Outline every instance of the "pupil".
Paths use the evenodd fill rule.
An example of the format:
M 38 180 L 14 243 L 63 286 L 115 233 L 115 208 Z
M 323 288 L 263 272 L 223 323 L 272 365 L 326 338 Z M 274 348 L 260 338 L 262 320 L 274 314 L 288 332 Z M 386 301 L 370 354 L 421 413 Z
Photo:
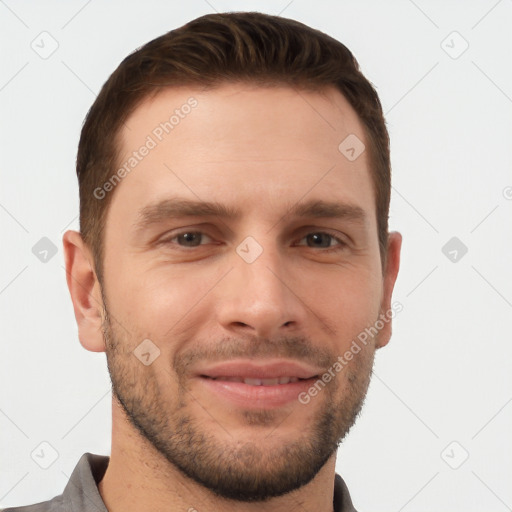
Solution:
M 188 245 L 196 246 L 199 245 L 200 237 L 199 239 L 198 233 L 188 232 L 190 233 L 185 233 L 181 235 L 180 236 L 181 240 L 185 242 Z
M 329 247 L 330 235 L 325 234 L 321 233 L 319 233 L 310 235 L 309 234 L 310 240 L 313 240 L 316 246 Z M 322 238 L 323 236 L 323 241 L 327 243 L 322 244 Z

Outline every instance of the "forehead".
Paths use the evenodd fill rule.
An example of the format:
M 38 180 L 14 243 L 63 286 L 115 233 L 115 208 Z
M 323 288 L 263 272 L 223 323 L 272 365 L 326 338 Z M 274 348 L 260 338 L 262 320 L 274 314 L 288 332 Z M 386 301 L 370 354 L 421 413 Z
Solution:
M 215 144 L 218 152 L 228 148 L 232 153 L 236 148 L 241 156 L 258 157 L 263 150 L 266 155 L 280 157 L 291 144 L 299 155 L 312 156 L 316 160 L 322 156 L 330 160 L 338 156 L 338 145 L 342 136 L 352 133 L 364 141 L 365 137 L 363 126 L 355 111 L 339 91 L 331 87 L 315 92 L 283 86 L 261 87 L 247 83 L 221 85 L 207 90 L 184 87 L 166 88 L 142 101 L 129 118 L 120 132 L 121 147 L 129 152 L 140 143 L 144 136 L 150 135 L 159 145 L 185 140 L 196 147 Z M 188 138 L 193 128 L 194 140 Z M 297 140 L 302 143 L 300 147 L 295 147 Z
M 355 159 L 349 159 L 340 149 L 344 149 L 344 141 L 357 142 L 356 152 L 367 146 L 363 125 L 356 113 L 341 93 L 332 88 L 314 92 L 284 87 L 259 87 L 248 84 L 227 84 L 208 90 L 179 87 L 166 89 L 142 102 L 128 119 L 120 132 L 118 169 L 124 168 L 123 178 L 116 188 L 111 208 L 126 216 L 133 215 L 135 206 L 141 207 L 168 196 L 210 200 L 229 204 L 235 202 L 260 209 L 265 205 L 273 208 L 285 200 L 288 205 L 302 197 L 326 199 L 349 199 L 372 209 L 373 197 L 366 150 Z

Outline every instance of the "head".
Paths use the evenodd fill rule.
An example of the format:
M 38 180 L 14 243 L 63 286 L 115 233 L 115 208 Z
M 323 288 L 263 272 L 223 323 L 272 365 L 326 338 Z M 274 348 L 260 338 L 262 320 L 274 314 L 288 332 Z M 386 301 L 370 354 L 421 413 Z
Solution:
M 247 501 L 265 500 L 308 484 L 332 456 L 360 412 L 371 376 L 375 350 L 387 344 L 391 335 L 391 296 L 399 265 L 400 235 L 387 232 L 390 191 L 389 140 L 378 95 L 360 71 L 355 58 L 343 44 L 296 21 L 255 13 L 205 15 L 152 41 L 128 56 L 108 79 L 86 117 L 76 158 L 80 193 L 80 234 L 68 231 L 64 238 L 68 278 L 82 345 L 91 351 L 105 351 L 116 403 L 130 426 L 175 468 L 222 497 Z M 382 326 L 354 350 L 354 340 L 379 320 Z M 240 377 L 265 378 L 265 387 L 239 382 Z M 354 355 L 339 368 L 335 363 L 349 350 Z M 289 376 L 299 381 L 277 384 L 274 379 Z

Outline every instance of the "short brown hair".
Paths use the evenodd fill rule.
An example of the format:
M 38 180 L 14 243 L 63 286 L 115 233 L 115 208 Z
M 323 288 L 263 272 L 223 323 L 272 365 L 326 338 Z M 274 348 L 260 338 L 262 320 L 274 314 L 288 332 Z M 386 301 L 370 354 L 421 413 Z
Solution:
M 114 191 L 99 200 L 93 191 L 113 175 L 119 160 L 119 134 L 121 126 L 141 102 L 166 87 L 189 85 L 209 88 L 231 82 L 248 82 L 263 86 L 285 85 L 303 90 L 316 91 L 332 86 L 341 92 L 355 110 L 364 125 L 368 146 L 372 180 L 375 197 L 381 262 L 384 269 L 387 251 L 390 190 L 390 169 L 389 138 L 379 98 L 371 83 L 364 77 L 354 56 L 342 43 L 323 33 L 294 20 L 255 12 L 233 12 L 204 15 L 149 42 L 126 57 L 105 83 L 87 115 L 81 133 L 77 157 L 77 170 L 80 200 L 80 228 L 83 239 L 92 252 L 98 280 L 103 281 L 104 227 L 107 213 Z

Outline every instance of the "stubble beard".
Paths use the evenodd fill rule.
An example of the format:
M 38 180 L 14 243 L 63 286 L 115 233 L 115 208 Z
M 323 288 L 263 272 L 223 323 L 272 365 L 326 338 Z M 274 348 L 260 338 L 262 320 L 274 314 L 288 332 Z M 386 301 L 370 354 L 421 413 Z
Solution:
M 182 374 L 185 358 L 175 361 L 178 385 L 177 396 L 172 401 L 163 397 L 152 366 L 144 366 L 127 347 L 135 347 L 133 340 L 122 339 L 112 326 L 108 312 L 105 307 L 103 327 L 106 348 L 107 364 L 112 384 L 112 392 L 125 414 L 127 420 L 170 464 L 184 475 L 222 498 L 243 502 L 263 502 L 298 489 L 311 481 L 334 453 L 355 422 L 364 403 L 373 368 L 374 350 L 361 351 L 309 404 L 296 403 L 288 418 L 272 410 L 240 410 L 240 420 L 248 430 L 254 429 L 255 435 L 247 437 L 258 440 L 248 442 L 236 439 L 220 422 L 223 439 L 208 431 L 203 420 L 191 414 L 188 405 L 195 401 Z M 275 436 L 279 434 L 280 423 L 288 426 L 300 409 L 311 406 L 318 407 L 317 417 L 311 426 L 297 424 L 297 437 L 276 445 Z M 262 427 L 266 427 L 267 435 L 261 435 Z M 169 367 L 169 380 L 174 380 Z M 200 404 L 207 411 L 209 404 Z M 289 348 L 284 351 L 293 358 Z M 287 347 L 293 347 L 297 344 L 289 343 Z

